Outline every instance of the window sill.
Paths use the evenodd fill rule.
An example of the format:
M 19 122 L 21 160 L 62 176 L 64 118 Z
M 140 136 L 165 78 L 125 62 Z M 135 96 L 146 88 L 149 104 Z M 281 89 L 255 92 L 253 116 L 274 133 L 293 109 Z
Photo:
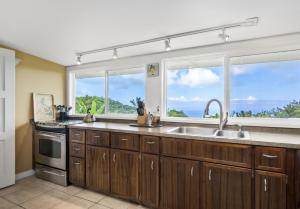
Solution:
M 138 115 L 122 114 L 106 114 L 102 115 L 95 115 L 96 118 L 103 119 L 117 119 L 132 120 L 136 120 L 137 116 Z M 69 115 L 70 118 L 78 118 L 78 117 L 82 118 L 86 115 L 80 114 L 76 114 L 72 115 Z

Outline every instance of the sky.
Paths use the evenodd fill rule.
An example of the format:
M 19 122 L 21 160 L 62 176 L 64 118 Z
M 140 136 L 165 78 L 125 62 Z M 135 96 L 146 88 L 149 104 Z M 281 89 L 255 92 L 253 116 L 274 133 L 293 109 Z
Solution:
M 293 100 L 300 100 L 300 61 L 281 61 L 283 62 L 261 63 L 255 64 L 231 65 L 230 86 L 231 110 L 253 110 L 257 111 L 268 110 L 282 106 Z M 167 86 L 167 95 L 168 99 L 167 104 L 168 109 L 172 109 L 183 110 L 191 115 L 196 115 L 200 117 L 208 100 L 215 98 L 223 101 L 224 89 L 224 76 L 223 67 L 210 67 L 206 68 L 196 68 L 188 69 L 168 70 Z M 129 101 L 138 96 L 144 98 L 144 82 L 145 74 L 111 76 L 109 79 L 109 97 L 125 104 L 130 104 Z M 77 96 L 93 95 L 94 96 L 104 96 L 104 78 L 90 78 L 77 80 L 77 88 L 76 92 Z M 215 104 L 211 109 L 214 114 L 218 109 Z

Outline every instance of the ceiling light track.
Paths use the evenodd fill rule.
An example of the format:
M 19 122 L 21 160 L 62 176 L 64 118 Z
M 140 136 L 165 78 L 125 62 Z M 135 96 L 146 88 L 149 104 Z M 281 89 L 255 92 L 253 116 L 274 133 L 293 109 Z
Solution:
M 176 38 L 178 38 L 193 35 L 204 33 L 221 30 L 224 31 L 223 33 L 225 36 L 225 29 L 228 29 L 242 27 L 256 26 L 257 25 L 259 21 L 259 17 L 252 17 L 254 18 L 249 18 L 244 21 L 230 24 L 207 28 L 191 31 L 176 34 L 160 37 L 150 39 L 146 40 L 129 43 L 112 46 L 98 49 L 80 52 L 76 53 L 77 59 L 80 58 L 85 55 L 93 54 L 108 51 L 113 51 L 113 59 L 117 59 L 118 57 L 117 51 L 118 49 L 130 47 L 135 46 L 142 45 L 155 42 L 164 41 L 165 43 L 165 50 L 167 51 L 171 50 L 170 40 Z M 227 34 L 228 38 L 230 37 Z M 81 64 L 81 59 L 80 62 Z

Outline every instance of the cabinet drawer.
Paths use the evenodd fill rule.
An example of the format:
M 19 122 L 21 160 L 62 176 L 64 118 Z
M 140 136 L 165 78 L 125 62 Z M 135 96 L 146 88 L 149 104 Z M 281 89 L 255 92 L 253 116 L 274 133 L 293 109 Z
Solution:
M 159 137 L 149 136 L 141 136 L 141 151 L 147 153 L 159 154 Z
M 201 160 L 218 163 L 238 166 L 250 168 L 252 164 L 252 150 L 251 146 L 245 145 L 235 144 L 219 143 L 213 142 L 197 141 L 193 141 L 193 143 L 191 147 L 191 153 L 192 157 Z
M 70 161 L 69 170 L 70 171 L 69 178 L 70 182 L 75 185 L 81 186 L 85 186 L 85 159 L 73 157 L 70 157 Z
M 284 148 L 264 147 L 256 147 L 255 150 L 255 165 L 256 169 L 263 170 L 281 172 L 285 172 L 285 161 L 286 151 Z
M 85 130 L 74 129 L 70 129 L 69 134 L 70 143 L 71 142 L 80 143 L 84 144 L 85 142 Z
M 109 147 L 109 132 L 96 131 L 88 130 L 86 132 L 86 144 L 91 145 L 105 147 Z
M 83 144 L 74 143 L 70 143 L 70 155 L 76 157 L 84 158 L 85 156 L 85 145 Z
M 161 141 L 161 154 L 169 156 L 179 157 L 183 157 L 185 158 L 190 157 L 191 153 L 191 142 L 190 140 L 180 139 L 166 138 L 162 138 Z
M 129 150 L 139 151 L 139 136 L 134 134 L 115 133 L 111 133 L 111 147 L 113 148 Z

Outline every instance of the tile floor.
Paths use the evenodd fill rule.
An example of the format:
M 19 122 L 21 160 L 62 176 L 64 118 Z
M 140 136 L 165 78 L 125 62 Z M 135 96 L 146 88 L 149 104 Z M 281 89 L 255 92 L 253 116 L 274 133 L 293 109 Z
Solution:
M 73 186 L 64 187 L 39 179 L 34 176 L 29 177 L 19 181 L 13 186 L 6 188 L 0 190 L 0 209 L 24 209 L 22 208 L 31 209 L 148 209 L 139 205 L 138 205 L 97 193 Z

